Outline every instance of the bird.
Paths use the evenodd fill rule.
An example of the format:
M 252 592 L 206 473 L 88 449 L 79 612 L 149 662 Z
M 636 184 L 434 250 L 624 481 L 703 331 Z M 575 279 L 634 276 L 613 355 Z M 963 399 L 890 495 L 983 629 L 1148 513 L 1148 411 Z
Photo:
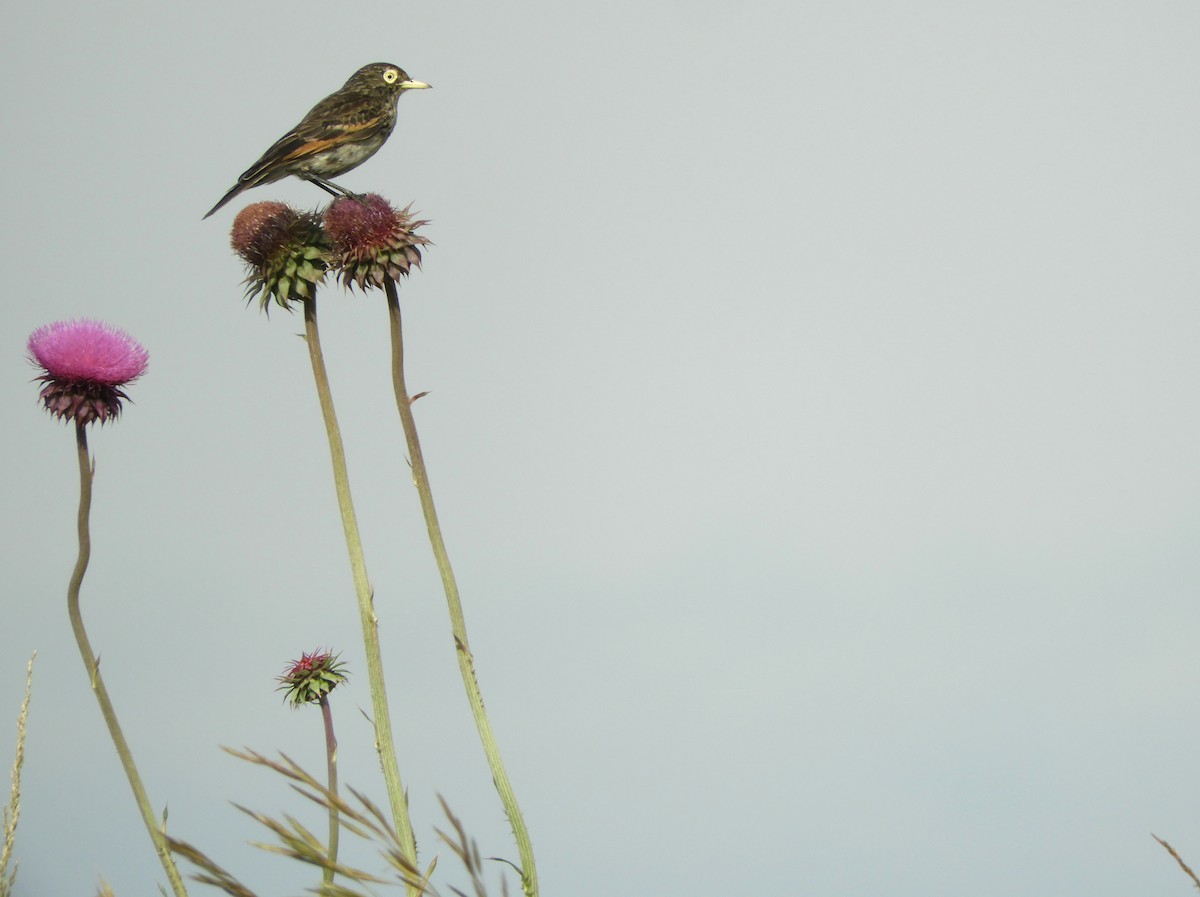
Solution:
M 394 130 L 399 97 L 408 90 L 430 88 L 431 84 L 411 79 L 401 67 L 390 63 L 373 63 L 358 69 L 339 90 L 317 103 L 295 127 L 277 141 L 248 169 L 240 176 L 235 184 L 203 218 L 208 218 L 243 191 L 293 175 L 317 185 L 333 195 L 355 195 L 328 180 L 356 168 L 378 151 Z

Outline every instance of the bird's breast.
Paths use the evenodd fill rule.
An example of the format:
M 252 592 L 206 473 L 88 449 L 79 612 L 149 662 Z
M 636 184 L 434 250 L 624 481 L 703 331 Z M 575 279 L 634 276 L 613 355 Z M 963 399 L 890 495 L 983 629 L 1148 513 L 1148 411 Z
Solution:
M 326 148 L 310 156 L 301 167 L 304 171 L 326 179 L 336 177 L 360 165 L 376 152 L 384 143 L 388 135 L 384 132 L 371 137 Z

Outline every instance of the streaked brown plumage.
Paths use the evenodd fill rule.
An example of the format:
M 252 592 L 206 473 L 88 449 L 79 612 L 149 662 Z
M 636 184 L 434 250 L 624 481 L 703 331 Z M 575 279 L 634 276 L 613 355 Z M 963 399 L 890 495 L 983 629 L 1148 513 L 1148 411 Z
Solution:
M 204 217 L 209 217 L 243 191 L 293 175 L 309 181 L 335 195 L 349 195 L 347 191 L 328 180 L 351 170 L 364 162 L 382 146 L 395 127 L 398 99 L 405 90 L 427 88 L 429 84 L 413 80 L 398 66 L 387 63 L 373 63 L 358 70 L 341 89 L 319 102 L 300 123 L 269 148 L 258 161 L 239 177 L 237 182 Z

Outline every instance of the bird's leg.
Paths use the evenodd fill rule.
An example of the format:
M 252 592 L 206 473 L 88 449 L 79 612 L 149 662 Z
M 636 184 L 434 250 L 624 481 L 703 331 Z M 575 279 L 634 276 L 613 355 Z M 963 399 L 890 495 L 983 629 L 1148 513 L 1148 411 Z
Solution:
M 347 190 L 332 182 L 311 174 L 303 174 L 302 178 L 314 184 L 334 196 L 356 197 L 356 194 Z
M 349 198 L 364 204 L 363 195 L 354 193 L 343 188 L 332 182 L 311 174 L 300 175 L 305 180 L 310 182 L 334 196 Z

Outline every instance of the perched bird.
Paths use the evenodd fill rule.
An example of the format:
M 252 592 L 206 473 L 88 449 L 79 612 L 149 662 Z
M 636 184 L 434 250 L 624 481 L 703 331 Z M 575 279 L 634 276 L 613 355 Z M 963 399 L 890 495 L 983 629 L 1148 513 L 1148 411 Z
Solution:
M 373 63 L 358 70 L 341 89 L 322 100 L 290 131 L 269 148 L 260 159 L 240 176 L 237 182 L 204 217 L 209 217 L 244 190 L 294 175 L 310 182 L 335 195 L 354 195 L 328 180 L 353 169 L 368 159 L 384 144 L 395 126 L 398 99 L 406 90 L 430 88 L 429 84 L 413 80 L 398 66 L 387 63 Z

